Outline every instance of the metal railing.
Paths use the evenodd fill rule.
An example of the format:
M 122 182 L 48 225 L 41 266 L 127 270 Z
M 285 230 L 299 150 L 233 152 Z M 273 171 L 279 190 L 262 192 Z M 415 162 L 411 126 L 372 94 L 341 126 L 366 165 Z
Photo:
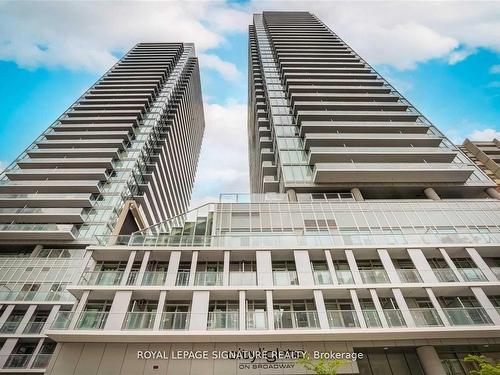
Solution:
M 167 274 L 166 271 L 145 271 L 141 283 L 143 285 L 157 286 L 164 285 L 165 283 Z
M 484 308 L 480 307 L 460 307 L 456 308 L 442 308 L 449 321 L 451 325 L 491 325 L 492 323 Z
M 314 280 L 316 285 L 329 285 L 333 284 L 333 281 L 329 271 L 327 270 L 314 270 L 313 272 Z
M 422 282 L 422 280 L 419 273 L 416 269 L 397 269 L 397 273 L 402 283 L 417 283 Z
M 156 312 L 127 312 L 123 323 L 122 330 L 146 330 L 153 329 Z
M 194 285 L 199 286 L 219 286 L 223 285 L 223 273 L 221 272 L 209 271 L 197 271 L 195 275 L 195 280 Z
M 327 316 L 330 328 L 359 328 L 360 326 L 356 311 L 354 310 L 327 310 Z
M 268 323 L 267 312 L 265 311 L 247 311 L 246 314 L 246 329 L 249 330 L 267 330 L 268 328 Z
M 253 286 L 257 285 L 257 273 L 254 271 L 231 271 L 229 275 L 229 285 L 234 286 Z
M 369 270 L 359 270 L 360 275 L 363 281 L 363 283 L 367 284 L 382 283 L 388 283 L 389 279 L 387 273 L 384 269 L 371 269 Z
M 402 314 L 400 310 L 398 309 L 384 309 L 384 314 L 389 327 L 405 327 L 406 323 Z
M 274 323 L 275 329 L 316 329 L 320 327 L 318 315 L 316 311 L 274 311 Z
M 272 272 L 273 276 L 273 281 L 274 285 L 279 286 L 297 285 L 299 284 L 298 279 L 297 272 L 293 270 L 289 271 L 274 271 Z
M 437 309 L 431 308 L 413 308 L 409 310 L 417 327 L 439 326 L 443 326 L 443 323 L 439 315 L 436 310 Z
M 189 324 L 190 312 L 164 312 L 161 317 L 160 328 L 162 330 L 186 330 L 189 328 Z
M 217 311 L 215 312 L 209 312 L 208 317 L 207 329 L 212 330 L 235 330 L 239 329 L 239 311 Z
M 79 283 L 81 285 L 119 285 L 121 281 L 123 275 L 123 271 L 94 271 L 92 272 L 84 272 L 80 278 Z

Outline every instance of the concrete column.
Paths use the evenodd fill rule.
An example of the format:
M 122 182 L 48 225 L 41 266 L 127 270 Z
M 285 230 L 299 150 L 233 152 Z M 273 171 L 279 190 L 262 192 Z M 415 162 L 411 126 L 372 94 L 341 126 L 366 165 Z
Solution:
M 9 356 L 16 345 L 18 340 L 17 338 L 8 338 L 10 339 L 6 339 L 1 349 L 0 350 L 0 368 L 3 368 Z
M 275 329 L 274 324 L 274 314 L 273 299 L 273 295 L 271 290 L 266 290 L 266 309 L 268 321 L 268 329 L 273 330 Z
M 288 201 L 291 202 L 297 202 L 297 197 L 296 193 L 294 189 L 288 189 L 286 192 L 286 193 L 288 197 Z
M 208 312 L 210 296 L 210 291 L 193 291 L 193 295 L 191 309 L 191 318 L 189 324 L 189 329 L 192 331 L 207 331 L 208 316 Z
M 491 302 L 481 287 L 472 287 L 470 288 L 474 295 L 486 312 L 495 325 L 500 325 L 500 316 L 496 309 Z
M 424 193 L 426 197 L 427 198 L 433 200 L 441 200 L 441 199 L 434 189 L 430 187 L 429 187 L 425 189 L 424 188 Z
M 358 319 L 361 328 L 367 328 L 367 327 L 359 300 L 356 292 L 354 289 L 350 289 L 349 291 Z
M 406 323 L 407 327 L 415 327 L 416 325 L 414 321 L 413 317 L 410 312 L 408 306 L 404 297 L 400 289 L 392 289 L 392 291 L 398 306 L 404 319 Z
M 485 190 L 485 191 L 491 198 L 496 199 L 500 199 L 500 192 L 495 189 L 496 188 L 491 187 L 486 189 Z
M 363 283 L 354 255 L 352 250 L 345 250 L 345 253 L 349 267 L 353 276 L 354 283 L 357 284 L 363 284 Z
M 90 292 L 89 290 L 85 290 L 87 291 L 83 291 L 81 298 L 73 309 L 73 315 L 72 313 L 71 321 L 68 326 L 68 329 L 71 330 L 75 329 L 77 323 L 79 319 L 81 314 L 84 309 L 88 299 Z
M 273 286 L 272 264 L 271 253 L 270 251 L 256 251 L 256 260 L 257 276 L 258 286 Z
M 426 375 L 447 375 L 442 365 L 439 357 L 434 347 L 432 346 L 424 346 L 416 348 L 416 351 L 422 366 Z
M 464 280 L 462 276 L 458 270 L 455 264 L 444 248 L 441 248 L 439 249 L 442 256 L 445 261 L 450 269 L 452 269 L 452 271 L 455 275 L 455 276 L 460 282 L 464 282 Z
M 141 285 L 142 283 L 143 278 L 146 271 L 150 256 L 151 252 L 151 251 L 147 250 L 149 251 L 145 251 L 143 257 L 139 271 L 135 284 L 136 285 Z
M 425 288 L 426 291 L 428 296 L 431 301 L 433 306 L 444 325 L 445 326 L 450 326 L 450 324 L 447 317 L 442 308 L 441 305 L 437 299 L 431 288 Z
M 466 248 L 466 250 L 469 255 L 478 268 L 481 270 L 488 281 L 497 282 L 498 280 L 496 276 L 475 248 Z
M 294 250 L 294 257 L 299 283 L 299 285 L 304 286 L 309 286 L 311 287 L 315 285 L 310 262 L 309 254 L 307 250 Z
M 438 279 L 434 273 L 421 249 L 406 249 L 411 259 L 423 282 L 428 283 L 437 283 Z
M 378 315 L 382 325 L 382 327 L 387 328 L 389 327 L 388 323 L 385 316 L 384 312 L 377 294 L 375 289 L 370 289 L 370 294 L 374 304 Z
M 21 334 L 24 330 L 32 317 L 37 307 L 37 305 L 30 305 L 26 311 L 26 312 L 21 320 L 19 325 L 16 330 L 16 334 Z
M 177 277 L 180 261 L 181 255 L 181 251 L 172 251 L 170 255 L 165 283 L 165 286 L 175 286 L 176 284 Z
M 7 305 L 5 309 L 0 317 L 0 328 L 4 324 L 12 312 L 15 307 L 15 305 Z
M 126 285 L 134 262 L 137 251 L 134 250 L 130 252 L 128 260 L 126 266 L 125 270 L 124 270 L 122 278 L 120 282 L 120 285 Z
M 40 338 L 34 350 L 31 357 L 28 362 L 26 368 L 29 369 L 31 368 L 39 352 L 43 345 L 44 341 L 43 337 L 41 340 Z
M 401 281 L 395 267 L 389 254 L 387 250 L 385 249 L 377 249 L 378 254 L 381 261 L 386 272 L 387 272 L 390 282 L 394 284 L 395 283 L 401 283 Z
M 106 320 L 104 330 L 121 330 L 124 322 L 125 317 L 129 307 L 132 295 L 132 291 L 117 291 L 115 294 L 108 316 Z
M 61 305 L 54 305 L 51 310 L 44 325 L 42 329 L 42 333 L 43 332 L 46 330 L 50 329 L 56 317 L 60 310 Z
M 360 190 L 361 189 L 354 187 L 356 188 L 352 188 L 350 191 L 355 201 L 364 201 L 364 198 Z
M 245 330 L 246 328 L 246 293 L 244 290 L 240 290 L 242 291 L 239 291 L 239 330 Z
M 324 299 L 323 294 L 321 290 L 314 290 L 313 293 L 316 308 L 318 316 L 320 327 L 322 329 L 330 329 Z
M 230 265 L 230 251 L 226 250 L 223 254 L 223 284 L 224 286 L 228 286 L 229 285 L 230 269 L 229 271 Z
M 155 319 L 153 327 L 153 330 L 159 330 L 166 300 L 166 291 L 161 291 L 160 293 Z
M 198 251 L 193 251 L 192 254 L 192 258 L 190 268 L 190 273 L 188 286 L 194 286 L 195 282 L 195 278 L 198 259 Z
M 331 277 L 332 281 L 334 285 L 338 285 L 339 284 L 338 281 L 336 274 L 335 269 L 333 262 L 332 256 L 330 250 L 324 250 L 324 252 L 326 260 L 328 267 L 329 273 Z

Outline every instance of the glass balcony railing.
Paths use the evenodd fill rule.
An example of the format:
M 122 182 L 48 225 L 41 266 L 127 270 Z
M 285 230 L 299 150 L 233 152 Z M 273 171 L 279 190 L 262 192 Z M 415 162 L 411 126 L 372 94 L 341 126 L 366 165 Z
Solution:
M 455 274 L 451 268 L 436 268 L 432 269 L 437 278 L 439 282 L 458 282 L 458 279 Z
M 131 270 L 127 278 L 126 286 L 127 285 L 135 285 L 136 282 L 139 275 L 139 271 L 137 270 Z
M 7 334 L 11 334 L 16 332 L 20 325 L 20 321 L 10 321 L 12 322 L 7 321 L 1 326 L 0 331 L 0 333 Z
M 416 269 L 397 269 L 397 273 L 402 283 L 417 283 L 422 282 L 420 275 Z
M 402 314 L 400 310 L 398 309 L 384 309 L 384 314 L 389 327 L 405 327 L 406 323 Z
M 478 268 L 458 268 L 458 270 L 460 274 L 465 281 L 473 282 L 482 281 L 487 281 L 487 280 L 482 271 Z
M 461 307 L 457 308 L 442 308 L 447 317 L 449 321 L 452 325 L 491 325 L 492 323 L 484 308 L 478 307 Z
M 180 271 L 177 273 L 176 282 L 176 286 L 188 286 L 189 284 L 190 272 L 188 271 Z
M 35 357 L 31 366 L 31 368 L 36 369 L 43 369 L 47 368 L 48 365 L 52 356 L 52 354 L 37 354 Z
M 291 271 L 273 271 L 273 279 L 274 285 L 279 286 L 297 285 L 299 284 L 298 279 L 297 272 L 293 270 Z
M 207 328 L 210 330 L 239 330 L 239 311 L 217 311 L 215 312 L 209 312 Z
M 143 276 L 143 278 L 141 282 L 142 285 L 155 286 L 160 286 L 165 284 L 167 273 L 163 271 L 146 271 Z
M 63 330 L 68 329 L 74 314 L 73 312 L 67 311 L 59 311 L 56 316 L 50 328 L 50 329 L 55 330 Z
M 382 327 L 382 324 L 378 313 L 377 310 L 373 309 L 363 309 L 363 316 L 366 324 L 368 328 L 378 328 Z
M 46 292 L 24 291 L 12 291 L 8 292 L 0 292 L 0 301 L 43 301 L 47 302 L 52 301 L 75 301 L 74 297 L 66 291 L 52 291 Z
M 314 271 L 313 272 L 314 280 L 316 285 L 329 285 L 333 284 L 333 281 L 329 271 L 327 270 L 316 270 Z
M 223 273 L 221 272 L 206 271 L 200 272 L 197 271 L 195 275 L 195 283 L 193 283 L 197 286 L 219 286 L 223 285 Z
M 42 330 L 46 322 L 44 321 L 42 322 L 38 321 L 34 321 L 32 322 L 28 322 L 25 327 L 23 331 L 23 333 L 28 334 L 39 334 Z
M 498 280 L 500 280 L 500 267 L 491 267 L 492 272 L 494 273 Z
M 123 275 L 123 271 L 96 271 L 92 272 L 84 272 L 80 278 L 79 285 L 119 285 L 121 281 Z
M 252 271 L 247 271 L 243 272 L 239 271 L 232 271 L 231 270 L 230 275 L 229 285 L 234 286 L 253 286 L 257 285 L 257 276 L 256 272 Z
M 443 326 L 443 323 L 437 312 L 434 308 L 414 308 L 409 310 L 417 327 L 424 327 Z
M 185 330 L 189 328 L 189 324 L 190 312 L 164 312 L 161 317 L 160 328 L 162 330 Z
M 354 310 L 329 310 L 326 312 L 330 328 L 334 329 L 339 328 L 356 328 L 360 327 L 356 311 Z
M 32 357 L 32 354 L 10 354 L 7 358 L 7 359 L 3 367 L 5 369 L 26 369 Z
M 388 283 L 389 281 L 388 275 L 384 269 L 372 269 L 368 270 L 361 270 L 359 271 L 364 284 L 384 283 Z
M 100 311 L 83 311 L 80 315 L 77 323 L 75 328 L 83 330 L 96 330 L 103 329 L 108 316 L 108 312 Z
M 354 279 L 351 271 L 349 270 L 336 270 L 336 274 L 339 284 L 354 284 Z
M 264 330 L 268 329 L 267 315 L 267 311 L 247 311 L 246 314 L 246 329 L 251 330 Z
M 274 311 L 274 323 L 275 329 L 316 329 L 320 327 L 318 315 L 316 311 Z
M 124 321 L 122 329 L 125 330 L 146 330 L 153 329 L 154 322 L 156 314 L 156 312 L 127 312 Z

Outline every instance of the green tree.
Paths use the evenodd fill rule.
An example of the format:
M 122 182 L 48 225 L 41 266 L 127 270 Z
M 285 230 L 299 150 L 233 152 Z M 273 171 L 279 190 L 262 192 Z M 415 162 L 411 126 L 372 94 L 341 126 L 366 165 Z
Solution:
M 500 375 L 500 362 L 495 364 L 490 363 L 486 361 L 486 357 L 482 355 L 467 355 L 464 359 L 466 362 L 474 362 L 478 369 L 469 371 L 469 375 Z
M 306 369 L 312 371 L 318 375 L 337 375 L 337 369 L 350 362 L 346 360 L 332 359 L 326 359 L 322 358 L 314 361 L 308 353 L 302 357 L 296 360 L 296 363 L 302 365 Z

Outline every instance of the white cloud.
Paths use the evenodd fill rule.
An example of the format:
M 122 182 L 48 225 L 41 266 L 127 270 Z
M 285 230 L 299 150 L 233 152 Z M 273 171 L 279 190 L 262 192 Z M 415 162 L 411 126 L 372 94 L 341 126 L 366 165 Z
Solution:
M 203 68 L 212 69 L 216 71 L 226 80 L 233 81 L 237 81 L 241 76 L 241 74 L 237 68 L 235 64 L 225 61 L 221 59 L 217 56 L 212 54 L 205 54 L 203 53 L 199 55 L 200 66 Z
M 218 194 L 226 192 L 247 192 L 249 179 L 248 170 L 248 149 L 246 123 L 247 109 L 245 104 L 230 102 L 224 105 L 204 103 L 206 127 L 194 191 L 192 207 L 218 198 Z
M 474 141 L 490 141 L 494 139 L 495 138 L 500 139 L 500 131 L 495 129 L 489 128 L 484 128 L 486 129 L 478 130 L 474 130 L 467 138 Z
M 468 57 L 476 52 L 476 50 L 475 49 L 467 48 L 462 48 L 464 49 L 459 49 L 451 52 L 448 58 L 448 64 L 453 65 L 465 60 Z
M 494 65 L 490 67 L 490 73 L 495 74 L 500 74 L 500 64 L 496 64 L 498 65 Z

